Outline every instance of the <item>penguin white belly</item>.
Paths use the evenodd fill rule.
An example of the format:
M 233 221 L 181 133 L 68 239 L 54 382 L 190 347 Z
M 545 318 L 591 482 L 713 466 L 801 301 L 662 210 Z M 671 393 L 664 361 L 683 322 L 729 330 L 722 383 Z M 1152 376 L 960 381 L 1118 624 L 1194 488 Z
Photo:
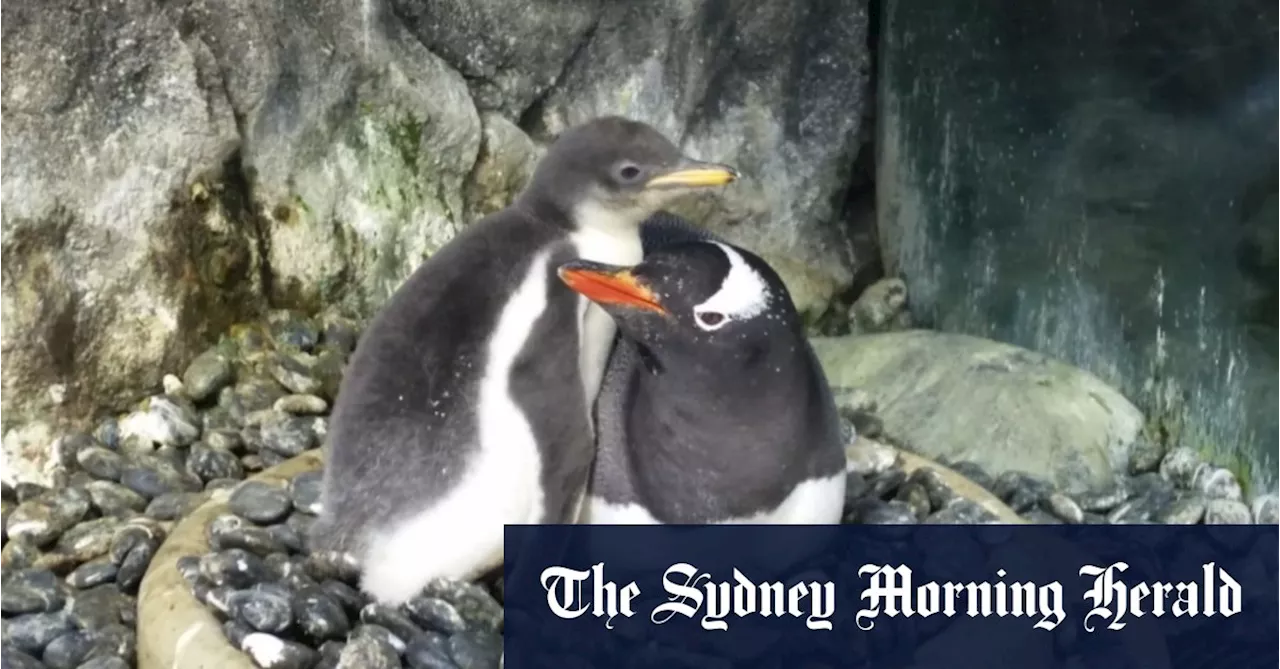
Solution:
M 640 263 L 643 258 L 643 249 L 637 226 L 605 210 L 587 206 L 574 214 L 581 228 L 570 235 L 579 257 L 590 261 L 628 266 Z M 598 394 L 616 331 L 616 325 L 610 316 L 596 304 L 585 297 L 579 297 L 579 321 L 580 369 L 589 412 Z
M 500 565 L 503 559 L 503 525 L 539 523 L 544 512 L 544 494 L 540 483 L 541 455 L 529 422 L 511 395 L 509 384 L 511 367 L 539 316 L 545 311 L 549 249 L 536 254 L 524 279 L 503 308 L 489 342 L 477 402 L 477 447 L 449 491 L 430 507 L 372 537 L 362 561 L 365 566 L 361 588 L 383 603 L 396 606 L 410 599 L 435 578 L 465 579 Z
M 776 508 L 759 512 L 747 517 L 716 520 L 708 524 L 839 524 L 843 516 L 847 476 L 842 472 L 832 477 L 807 480 L 798 484 Z M 591 496 L 582 522 L 593 524 L 633 525 L 638 524 L 662 524 L 644 507 L 635 503 L 618 504 L 607 501 L 599 497 Z

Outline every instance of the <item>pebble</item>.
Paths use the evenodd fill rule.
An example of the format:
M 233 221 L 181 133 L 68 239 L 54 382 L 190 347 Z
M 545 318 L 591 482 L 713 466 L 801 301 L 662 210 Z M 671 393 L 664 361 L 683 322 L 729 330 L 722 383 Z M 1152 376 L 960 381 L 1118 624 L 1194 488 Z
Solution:
M 211 545 L 217 550 L 237 548 L 245 550 L 265 558 L 274 553 L 278 554 L 284 551 L 285 547 L 268 528 L 252 526 L 234 527 L 214 528 L 211 533 L 212 537 Z
M 280 487 L 257 481 L 248 481 L 237 487 L 228 500 L 228 506 L 232 512 L 244 518 L 260 524 L 271 524 L 282 520 L 292 508 L 292 502 L 285 490 Z
M 978 464 L 968 461 L 958 461 L 950 465 L 950 469 L 969 479 L 976 484 L 989 490 L 993 490 L 994 486 L 994 481 L 990 475 Z
M 343 354 L 347 354 L 354 350 L 359 337 L 359 326 L 355 320 L 335 313 L 327 313 L 322 317 L 323 329 L 321 342 L 327 347 Z
M 260 558 L 242 549 L 229 549 L 201 557 L 200 573 L 216 586 L 229 587 L 237 589 L 249 587 L 256 583 L 266 581 L 268 577 L 268 569 Z
M 1243 501 L 1243 490 L 1235 475 L 1225 468 L 1213 466 L 1206 466 L 1198 469 L 1191 487 L 1210 499 L 1224 499 L 1236 501 Z
M 274 354 L 267 363 L 267 370 L 270 374 L 279 384 L 295 394 L 315 394 L 321 390 L 322 383 L 311 374 L 311 364 L 313 357 L 306 354 L 287 355 L 283 354 Z
M 129 551 L 119 565 L 119 570 L 116 578 L 118 587 L 123 592 L 132 594 L 136 592 L 157 549 L 156 543 L 148 541 L 137 545 Z
M 1052 486 L 1046 482 L 1025 472 L 1013 470 L 1005 472 L 998 476 L 993 483 L 991 490 L 1016 512 L 1021 513 L 1037 506 L 1052 490 Z
M 359 564 L 350 554 L 334 551 L 318 551 L 307 554 L 306 567 L 311 576 L 319 581 L 334 579 L 350 583 L 355 583 L 359 576 Z
M 424 597 L 420 596 L 409 600 L 404 606 L 412 620 L 426 630 L 434 630 L 448 635 L 457 633 L 467 629 L 467 624 L 457 609 L 447 601 L 434 597 Z
M 107 518 L 85 521 L 71 528 L 58 539 L 57 548 L 61 551 L 73 556 L 77 562 L 82 563 L 107 554 L 110 549 L 114 535 L 120 524 L 120 519 Z
M 1160 513 L 1156 519 L 1159 523 L 1174 525 L 1186 525 L 1200 523 L 1204 517 L 1206 509 L 1206 503 L 1203 497 L 1196 495 L 1187 495 L 1176 499 Z
M 81 432 L 74 432 L 58 438 L 53 443 L 52 452 L 54 459 L 64 468 L 72 469 L 78 465 L 78 456 L 80 451 L 96 446 L 97 442 L 91 435 Z
M 307 514 L 318 515 L 321 510 L 320 500 L 323 482 L 323 472 L 307 472 L 294 477 L 290 482 L 288 487 L 290 498 L 295 509 Z
M 244 443 L 238 431 L 229 429 L 210 429 L 206 428 L 204 435 L 204 442 L 211 449 L 229 452 L 234 454 L 243 450 Z M 194 453 L 195 447 L 192 448 Z
M 1159 470 L 1160 474 L 1180 487 L 1189 488 L 1197 472 L 1206 465 L 1195 451 L 1187 447 L 1176 447 L 1168 452 L 1160 463 Z
M 200 422 L 192 406 L 175 395 L 155 395 L 145 401 L 142 409 L 126 415 L 119 423 L 122 438 L 136 436 L 162 445 L 185 446 L 195 441 L 200 433 Z
M 1076 524 L 1083 523 L 1084 517 L 1082 508 L 1072 499 L 1068 496 L 1060 492 L 1053 492 L 1046 499 L 1046 503 L 1050 511 L 1058 518 L 1069 523 Z
M 461 667 L 481 669 L 497 669 L 502 653 L 502 640 L 500 636 L 475 630 L 457 634 L 449 638 L 449 650 L 451 658 Z
M 181 492 L 167 493 L 156 497 L 149 503 L 145 511 L 146 515 L 157 520 L 175 520 L 186 515 L 199 505 L 201 500 L 196 494 Z
M 90 659 L 76 668 L 79 669 L 132 669 L 129 663 L 119 657 L 105 656 L 100 656 Z
M 45 669 L 45 667 L 39 660 L 24 652 L 5 645 L 0 652 L 0 664 L 2 664 L 4 669 Z
M 75 669 L 86 659 L 96 646 L 94 639 L 87 633 L 79 631 L 70 631 L 52 640 L 44 650 L 43 661 L 48 669 Z
M 904 502 L 912 511 L 918 520 L 928 515 L 932 509 L 930 497 L 927 491 L 920 482 L 907 482 L 897 489 L 895 499 Z
M 1252 524 L 1253 520 L 1248 506 L 1239 501 L 1224 499 L 1213 499 L 1207 501 L 1204 516 L 1204 523 L 1214 525 Z
M 313 421 L 305 418 L 295 417 L 289 417 L 284 419 L 271 421 L 263 425 L 261 429 L 262 446 L 275 454 L 291 457 L 315 447 L 317 443 L 317 436 L 313 428 Z
M 963 498 L 957 498 L 952 503 L 930 515 L 924 522 L 928 524 L 986 524 L 995 522 L 997 517 L 977 503 Z
M 869 438 L 859 438 L 855 443 L 846 449 L 847 463 L 847 471 L 856 473 L 866 476 L 873 476 L 889 469 L 895 465 L 897 460 L 897 455 L 891 447 Z
M 252 632 L 243 637 L 240 646 L 243 652 L 249 655 L 260 668 L 267 669 L 307 669 L 316 663 L 319 654 L 314 650 L 301 644 L 261 632 Z
M 314 641 L 338 640 L 345 639 L 351 628 L 350 622 L 342 603 L 322 587 L 309 587 L 298 591 L 293 598 L 292 605 L 293 616 L 300 630 Z M 357 595 L 356 606 L 359 600 Z
M 448 637 L 438 633 L 426 632 L 409 643 L 404 652 L 404 658 L 410 669 L 458 669 L 458 665 L 450 657 Z
M 1111 482 L 1096 487 L 1088 491 L 1076 496 L 1076 501 L 1082 510 L 1097 513 L 1108 512 L 1121 504 L 1128 498 L 1129 490 L 1124 479 L 1116 479 Z
M 77 568 L 66 577 L 67 584 L 78 589 L 86 589 L 114 581 L 119 570 L 118 566 L 111 562 L 109 558 L 105 558 L 86 563 Z
M 188 396 L 199 403 L 215 395 L 224 387 L 232 383 L 234 376 L 232 365 L 216 348 L 211 348 L 196 356 L 188 366 L 182 376 L 182 381 Z
M 122 473 L 120 482 L 131 490 L 150 500 L 166 493 L 184 491 L 194 492 L 202 490 L 203 486 L 197 478 L 194 486 L 187 480 L 172 468 L 171 464 L 151 455 L 146 461 L 127 466 Z
M 157 545 L 162 542 L 165 537 L 165 530 L 152 519 L 139 517 L 131 519 L 122 526 L 116 533 L 111 544 L 110 553 L 111 561 L 119 565 L 131 551 L 137 546 L 144 543 L 153 543 Z
M 461 581 L 438 580 L 429 584 L 424 588 L 422 596 L 439 598 L 449 603 L 469 622 L 494 631 L 502 628 L 504 612 L 503 607 L 486 588 L 477 583 Z
M 365 632 L 363 626 L 357 628 L 346 643 L 341 652 L 336 666 L 340 669 L 399 669 L 402 665 L 396 647 L 382 636 Z
M 395 608 L 374 602 L 363 607 L 359 615 L 359 620 L 366 625 L 376 625 L 386 629 L 403 641 L 409 641 L 423 632 L 411 618 Z
M 1259 496 L 1252 501 L 1252 511 L 1255 522 L 1259 524 L 1277 524 L 1280 520 L 1280 497 L 1275 493 Z
M 904 502 L 895 500 L 887 502 L 883 502 L 873 499 L 867 499 L 859 502 L 853 517 L 857 523 L 872 525 L 901 525 L 914 524 L 918 521 L 913 509 Z
M 278 310 L 270 313 L 267 318 L 268 332 L 273 342 L 280 348 L 310 351 L 316 346 L 319 340 L 319 330 L 313 322 L 302 314 L 291 310 Z
M 2 635 L 5 644 L 34 656 L 40 656 L 51 641 L 73 629 L 69 616 L 63 611 L 55 612 L 29 613 L 4 619 Z
M 0 610 L 6 616 L 42 612 L 51 612 L 61 609 L 66 599 L 58 585 L 58 579 L 51 571 L 43 569 L 19 569 L 5 571 L 0 589 Z
M 100 480 L 91 482 L 84 487 L 90 497 L 93 505 L 103 516 L 128 517 L 144 510 L 147 505 L 147 499 L 126 487 L 112 480 Z
M 1158 469 L 1166 455 L 1165 445 L 1158 440 L 1149 439 L 1144 435 L 1140 435 L 1130 448 L 1127 469 L 1128 473 L 1132 476 L 1154 471 Z
M 216 479 L 243 479 L 245 472 L 239 459 L 231 450 L 209 446 L 204 446 L 197 444 L 191 448 L 186 464 L 187 470 L 192 474 L 206 483 Z
M 273 408 L 276 412 L 298 415 L 322 415 L 328 410 L 328 403 L 319 396 L 307 394 L 292 394 L 280 398 L 274 403 Z
M 14 487 L 14 493 L 16 497 L 16 501 L 20 503 L 40 497 L 46 496 L 50 491 L 49 487 L 33 482 L 19 482 Z
M 5 528 L 8 537 L 28 541 L 36 547 L 44 547 L 54 542 L 62 533 L 75 525 L 87 514 L 92 505 L 92 500 L 88 493 L 78 488 L 67 488 L 22 501 L 11 513 Z M 23 496 L 19 487 L 19 499 Z
M 232 616 L 254 630 L 262 632 L 279 633 L 286 631 L 294 622 L 290 597 L 286 594 L 258 587 L 252 589 L 232 592 L 227 599 L 227 608 Z

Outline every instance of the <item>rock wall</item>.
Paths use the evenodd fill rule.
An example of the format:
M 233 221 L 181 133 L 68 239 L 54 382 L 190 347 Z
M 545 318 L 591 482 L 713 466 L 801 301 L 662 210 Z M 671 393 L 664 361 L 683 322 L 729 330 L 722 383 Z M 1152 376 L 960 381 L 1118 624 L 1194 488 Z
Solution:
M 775 262 L 802 307 L 815 316 L 849 283 L 860 263 L 843 217 L 848 175 L 863 143 L 868 71 L 866 0 L 630 3 L 590 1 L 222 0 L 14 1 L 3 5 L 3 293 L 3 429 L 33 420 L 72 421 L 126 405 L 231 324 L 279 306 L 314 311 L 334 304 L 357 316 L 369 315 L 416 265 L 474 218 L 504 206 L 525 181 L 545 142 L 566 126 L 600 114 L 621 113 L 653 123 L 695 154 L 736 163 L 746 176 L 723 203 L 701 200 L 685 211 Z

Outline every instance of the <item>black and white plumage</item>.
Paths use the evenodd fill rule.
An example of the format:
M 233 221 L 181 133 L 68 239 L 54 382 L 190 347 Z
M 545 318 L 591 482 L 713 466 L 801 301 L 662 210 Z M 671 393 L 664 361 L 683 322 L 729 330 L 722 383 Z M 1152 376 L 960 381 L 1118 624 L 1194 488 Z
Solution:
M 597 452 L 583 521 L 595 524 L 706 524 L 710 523 L 835 524 L 841 521 L 846 481 L 844 443 L 837 411 L 824 373 L 805 336 L 787 288 L 769 265 L 755 254 L 714 237 L 671 215 L 658 215 L 643 225 L 645 261 L 631 268 L 581 261 L 564 264 L 559 273 L 567 284 L 603 305 L 619 324 L 618 337 L 597 402 Z
M 642 258 L 638 224 L 682 191 L 732 182 L 737 173 L 725 166 L 689 160 L 652 126 L 610 116 L 567 130 L 549 147 L 527 187 L 510 207 L 473 223 L 424 262 L 389 299 L 361 337 L 336 398 L 327 444 L 321 515 L 311 535 L 313 549 L 348 551 L 361 566 L 361 587 L 380 602 L 399 605 L 436 578 L 470 578 L 502 563 L 504 524 L 576 521 L 593 457 L 593 430 L 590 412 L 614 336 L 613 320 L 554 278 L 558 264 L 577 258 L 628 264 Z

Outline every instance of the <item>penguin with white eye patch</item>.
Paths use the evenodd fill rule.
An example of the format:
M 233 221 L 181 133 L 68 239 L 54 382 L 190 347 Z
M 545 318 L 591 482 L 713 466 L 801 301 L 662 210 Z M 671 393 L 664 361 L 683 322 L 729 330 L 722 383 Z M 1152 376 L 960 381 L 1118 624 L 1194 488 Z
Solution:
M 803 333 L 802 324 L 784 284 L 770 266 L 753 253 L 711 237 L 674 217 L 658 216 L 641 226 L 646 258 L 636 266 L 619 266 L 576 260 L 559 266 L 561 281 L 607 310 L 618 325 L 618 336 L 596 405 L 597 452 L 582 522 L 597 524 L 839 524 L 842 515 L 846 480 L 844 446 L 837 410 L 824 374 Z

